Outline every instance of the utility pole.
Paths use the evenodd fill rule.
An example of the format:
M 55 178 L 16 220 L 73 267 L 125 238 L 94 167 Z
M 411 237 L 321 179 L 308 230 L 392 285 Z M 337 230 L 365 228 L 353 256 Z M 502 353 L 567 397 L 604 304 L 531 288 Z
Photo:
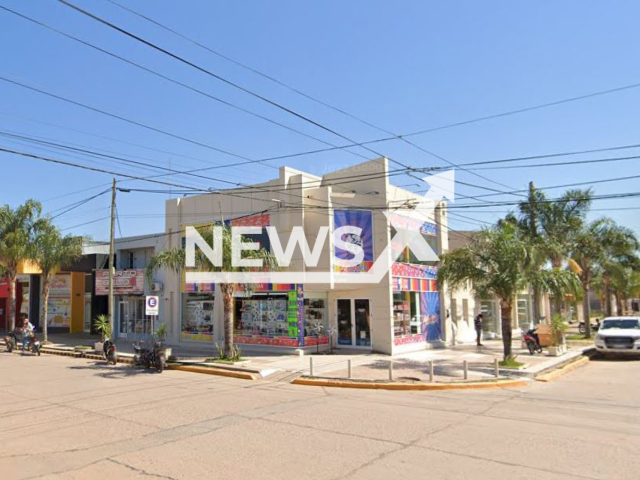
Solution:
M 114 263 L 115 255 L 115 241 L 114 237 L 115 233 L 115 213 L 116 191 L 116 180 L 114 177 L 112 187 L 111 213 L 110 234 L 109 261 L 109 280 L 108 303 L 108 308 L 109 320 L 111 328 L 111 335 L 113 338 L 114 318 L 114 313 L 115 309 L 114 300 L 114 281 L 115 267 Z
M 529 224 L 530 234 L 532 238 L 535 241 L 538 235 L 537 228 L 537 208 L 535 196 L 535 187 L 533 181 L 529 181 L 529 193 L 528 197 L 529 209 Z M 540 296 L 540 290 L 534 286 L 532 290 L 533 296 L 533 309 L 534 323 L 537 323 L 541 317 L 540 306 L 541 301 Z

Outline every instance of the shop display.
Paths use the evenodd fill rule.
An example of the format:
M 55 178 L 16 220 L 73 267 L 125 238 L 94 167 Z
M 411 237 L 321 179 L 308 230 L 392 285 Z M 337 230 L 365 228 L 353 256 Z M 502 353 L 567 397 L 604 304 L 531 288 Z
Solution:
M 187 300 L 186 305 L 186 313 L 182 329 L 183 333 L 196 334 L 202 334 L 213 335 L 214 301 Z
M 393 313 L 394 323 L 394 336 L 399 336 L 411 333 L 411 320 L 410 305 L 403 299 L 397 297 L 399 296 L 394 295 Z
M 287 301 L 287 297 L 281 296 L 276 297 L 270 297 L 247 299 L 238 299 L 236 302 L 240 309 L 236 312 L 236 334 L 241 335 L 293 336 L 297 336 L 297 322 L 295 326 L 296 331 L 293 332 L 294 325 L 290 326 Z
M 328 319 L 326 313 L 326 299 L 310 298 L 305 298 L 304 301 L 305 336 L 315 336 L 319 333 L 316 332 L 315 325 L 318 324 L 324 325 L 319 335 L 327 334 L 328 330 Z

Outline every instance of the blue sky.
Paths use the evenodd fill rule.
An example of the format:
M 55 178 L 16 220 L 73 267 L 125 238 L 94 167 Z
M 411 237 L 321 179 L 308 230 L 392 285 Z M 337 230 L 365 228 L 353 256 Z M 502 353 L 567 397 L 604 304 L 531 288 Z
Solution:
M 406 133 L 639 82 L 640 66 L 637 60 L 639 3 L 631 1 L 493 2 L 274 1 L 270 2 L 152 1 L 118 1 L 220 52 L 394 133 Z M 325 145 L 197 95 L 0 10 L 0 43 L 3 47 L 0 75 L 253 159 L 318 149 Z M 413 137 L 415 143 L 453 162 L 467 162 L 640 143 L 639 88 Z M 235 160 L 218 152 L 164 136 L 0 81 L 0 130 L 103 150 L 177 169 L 205 167 Z M 96 23 L 56 2 L 1 0 L 1 4 L 235 104 L 332 143 L 343 144 L 344 140 L 318 129 Z M 75 3 L 233 81 L 297 111 L 359 142 L 387 135 L 319 105 L 205 51 L 102 0 L 79 0 Z M 42 200 L 46 211 L 58 213 L 62 207 L 100 192 L 112 180 L 110 175 L 84 171 L 0 153 L 0 204 L 16 205 L 28 198 Z M 622 162 L 547 168 L 483 171 L 479 173 L 514 189 L 525 188 L 530 180 L 542 187 L 640 174 L 637 160 Z M 126 236 L 164 230 L 164 202 L 170 195 L 131 193 L 118 195 L 121 232 Z M 108 237 L 108 195 L 104 195 L 56 219 L 65 232 L 88 234 L 99 241 Z M 317 174 L 362 161 L 351 153 L 338 151 L 287 160 L 288 165 Z M 640 198 L 595 201 L 592 217 L 607 215 L 640 232 L 637 210 L 614 210 L 640 206 Z M 376 150 L 413 167 L 443 166 L 444 162 L 398 141 L 375 145 Z M 234 182 L 251 183 L 273 178 L 277 170 L 261 165 L 218 169 L 204 174 Z M 470 223 L 457 219 L 450 225 L 456 229 L 474 229 L 501 216 L 509 207 L 497 206 L 460 213 L 475 219 Z M 0 146 L 87 164 L 91 161 L 0 137 Z M 640 191 L 635 180 L 595 185 L 596 194 Z M 102 159 L 93 164 L 122 172 L 151 175 L 148 170 L 111 164 Z M 482 187 L 503 188 L 460 170 L 457 178 Z M 213 187 L 225 185 L 182 177 L 170 181 Z M 637 154 L 638 149 L 579 157 L 599 158 Z M 457 194 L 478 195 L 489 192 L 459 184 Z M 126 182 L 131 187 L 166 188 L 140 182 Z M 398 177 L 393 182 L 400 185 L 416 183 L 412 178 Z M 512 196 L 491 197 L 491 201 L 514 200 Z M 143 144 L 158 150 L 143 149 L 124 142 Z M 563 192 L 557 189 L 547 192 L 551 198 Z

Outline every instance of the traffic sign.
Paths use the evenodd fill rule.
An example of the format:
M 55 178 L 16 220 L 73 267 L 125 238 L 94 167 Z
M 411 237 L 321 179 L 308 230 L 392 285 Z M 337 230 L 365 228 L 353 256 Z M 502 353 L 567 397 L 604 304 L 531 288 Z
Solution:
M 151 316 L 158 316 L 159 312 L 159 296 L 146 296 L 146 301 L 145 305 L 146 305 L 145 311 L 146 315 Z

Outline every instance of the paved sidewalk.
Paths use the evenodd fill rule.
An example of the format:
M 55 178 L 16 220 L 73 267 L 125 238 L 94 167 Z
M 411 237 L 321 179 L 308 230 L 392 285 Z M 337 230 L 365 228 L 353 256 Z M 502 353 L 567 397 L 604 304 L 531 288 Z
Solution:
M 429 381 L 429 362 L 434 361 L 434 381 L 451 381 L 462 380 L 464 376 L 463 361 L 467 362 L 469 380 L 480 380 L 494 377 L 494 359 L 502 360 L 503 347 L 501 340 L 486 340 L 481 348 L 475 345 L 457 345 L 446 348 L 425 350 L 390 357 L 385 355 L 352 350 L 336 349 L 333 354 L 308 354 L 301 356 L 295 354 L 244 352 L 243 356 L 248 362 L 248 367 L 259 371 L 265 376 L 282 380 L 294 379 L 297 375 L 310 375 L 310 359 L 313 359 L 313 375 L 334 378 L 348 378 L 347 364 L 350 359 L 352 368 L 352 378 L 371 380 L 389 380 L 389 362 L 393 360 L 393 374 L 395 379 Z M 519 370 L 500 369 L 500 376 L 523 376 L 532 378 L 537 374 L 580 355 L 589 344 L 571 347 L 568 353 L 560 357 L 550 357 L 547 353 L 530 355 L 526 349 L 521 348 L 520 338 L 513 341 L 512 349 L 518 360 L 526 365 Z M 173 347 L 173 354 L 182 359 L 199 362 L 215 355 L 215 347 L 180 347 Z M 76 335 L 54 334 L 49 336 L 53 346 L 93 345 L 98 337 L 85 334 Z M 116 341 L 119 352 L 132 353 L 131 341 L 120 340 Z

